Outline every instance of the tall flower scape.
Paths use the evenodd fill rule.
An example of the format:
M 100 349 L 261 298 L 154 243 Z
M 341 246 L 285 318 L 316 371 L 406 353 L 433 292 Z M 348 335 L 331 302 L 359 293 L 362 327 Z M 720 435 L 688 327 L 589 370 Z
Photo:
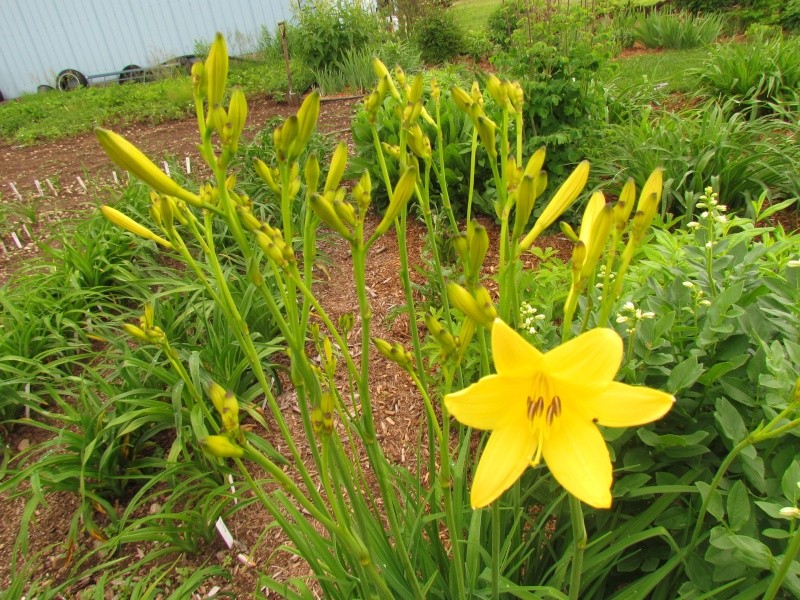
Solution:
M 252 402 L 235 397 L 225 381 L 199 380 L 160 329 L 157 306 L 147 305 L 139 324 L 126 324 L 125 331 L 142 343 L 156 344 L 184 382 L 181 425 L 187 449 L 176 460 L 207 460 L 243 494 L 263 504 L 296 553 L 306 561 L 313 576 L 278 582 L 263 574 L 259 587 L 288 597 L 391 598 L 555 598 L 604 597 L 604 557 L 635 551 L 642 532 L 605 517 L 615 502 L 613 445 L 621 429 L 657 421 L 674 406 L 671 394 L 614 380 L 623 361 L 623 341 L 610 324 L 610 314 L 624 302 L 624 277 L 658 210 L 662 186 L 661 170 L 655 171 L 639 194 L 630 180 L 613 203 L 596 191 L 589 199 L 577 234 L 567 224 L 561 228 L 573 243 L 571 274 L 561 321 L 561 346 L 538 349 L 521 323 L 520 308 L 528 299 L 521 284 L 523 254 L 582 194 L 590 169 L 582 162 L 546 202 L 536 203 L 546 190 L 545 149 L 522 157 L 522 90 L 518 84 L 489 76 L 486 97 L 476 83 L 469 92 L 454 86 L 449 92 L 474 129 L 473 157 L 489 161 L 496 195 L 492 202 L 499 223 L 498 262 L 491 271 L 485 264 L 490 241 L 485 227 L 470 219 L 473 197 L 467 198 L 467 222 L 459 223 L 448 195 L 439 113 L 443 92 L 435 81 L 390 71 L 376 59 L 377 86 L 365 100 L 383 178 L 374 183 L 367 172 L 349 189 L 341 185 L 348 159 L 346 145 L 339 145 L 326 166 L 308 148 L 320 110 L 319 94 L 309 94 L 298 111 L 273 130 L 274 160 L 253 165 L 271 192 L 278 217 L 274 223 L 238 187 L 231 169 L 247 117 L 246 97 L 237 88 L 227 94 L 228 55 L 224 39 L 218 34 L 206 61 L 191 70 L 201 151 L 214 179 L 191 189 L 172 180 L 123 137 L 102 129 L 96 133 L 108 156 L 152 188 L 149 227 L 106 205 L 101 210 L 111 222 L 161 246 L 193 272 L 222 312 L 244 353 L 269 413 L 264 424 L 277 436 L 272 443 L 255 435 L 247 423 L 262 419 Z M 370 347 L 405 370 L 426 406 L 415 473 L 391 463 L 378 442 L 370 386 Z M 277 325 L 290 358 L 290 375 L 302 417 L 304 435 L 293 435 L 275 397 L 274 383 L 262 364 L 256 339 L 247 328 L 227 281 L 230 268 L 244 271 L 256 299 Z M 411 347 L 370 335 L 371 310 L 365 282 L 367 250 L 383 236 L 397 236 L 410 331 Z M 350 248 L 358 300 L 356 318 L 333 320 L 312 287 L 319 228 L 329 229 Z M 412 204 L 426 223 L 431 264 L 429 306 L 411 291 L 405 227 Z M 380 118 L 388 112 L 401 121 L 400 138 L 392 145 L 379 141 Z M 367 216 L 379 185 L 389 200 L 377 226 L 369 226 Z M 636 579 L 613 584 L 640 598 L 647 588 Z M 348 333 L 361 330 L 360 347 L 355 351 L 347 344 Z M 389 161 L 395 161 L 398 178 L 390 178 Z

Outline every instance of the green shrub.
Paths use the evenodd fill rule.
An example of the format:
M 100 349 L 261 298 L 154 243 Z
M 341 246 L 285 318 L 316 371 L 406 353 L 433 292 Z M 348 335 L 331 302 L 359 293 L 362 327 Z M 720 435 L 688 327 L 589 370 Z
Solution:
M 659 541 L 647 540 L 638 556 L 633 552 L 606 574 L 606 598 L 633 570 L 665 574 L 674 555 L 670 540 L 678 540 L 682 565 L 672 577 L 650 578 L 651 592 L 640 586 L 641 597 L 727 599 L 759 596 L 775 576 L 767 564 L 779 565 L 787 550 L 793 525 L 777 515 L 780 507 L 797 506 L 800 476 L 795 429 L 787 437 L 750 444 L 767 423 L 782 425 L 797 417 L 790 404 L 800 362 L 797 319 L 791 315 L 799 300 L 800 269 L 788 266 L 800 239 L 725 213 L 713 195 L 704 193 L 696 212 L 707 213 L 688 229 L 656 230 L 654 243 L 645 246 L 644 259 L 633 268 L 628 280 L 630 307 L 621 309 L 616 325 L 630 354 L 622 371 L 627 380 L 669 391 L 676 396 L 676 406 L 663 421 L 632 435 L 623 435 L 613 443 L 617 462 L 625 466 L 616 485 L 632 491 L 611 515 L 598 516 L 599 521 L 630 522 L 656 510 L 653 525 L 664 527 Z M 800 590 L 796 575 L 783 579 L 783 592 L 776 597 L 796 597 Z M 659 485 L 689 491 L 678 498 L 656 493 Z
M 546 146 L 548 154 L 548 168 L 552 168 L 551 186 L 560 183 L 569 165 L 574 164 L 582 158 L 581 147 L 605 118 L 605 100 L 602 88 L 597 81 L 597 75 L 605 60 L 604 55 L 587 41 L 561 44 L 556 40 L 526 43 L 527 32 L 519 30 L 515 33 L 512 49 L 497 56 L 494 61 L 503 77 L 520 81 L 526 99 L 524 118 L 526 142 L 526 153 L 531 154 L 537 147 Z
M 487 25 L 488 34 L 491 41 L 496 45 L 506 49 L 510 48 L 512 34 L 518 27 L 521 20 L 526 13 L 526 5 L 520 0 L 511 0 L 497 5 L 488 18 Z
M 381 34 L 382 24 L 375 14 L 363 3 L 358 0 L 337 0 L 333 2 L 326 0 L 315 0 L 303 5 L 296 15 L 296 24 L 289 28 L 290 51 L 312 70 L 319 70 L 329 63 L 343 60 L 347 52 L 352 49 L 359 49 L 372 44 Z
M 415 27 L 415 38 L 419 47 L 423 61 L 429 64 L 441 64 L 450 60 L 461 54 L 464 50 L 464 34 L 458 21 L 453 16 L 452 12 L 445 9 L 436 9 L 428 12 L 423 20 L 417 23 Z
M 484 30 L 479 31 L 467 31 L 464 36 L 463 45 L 463 53 L 476 61 L 487 59 L 493 54 L 494 44 L 489 36 Z
M 698 47 L 710 44 L 719 36 L 722 29 L 722 18 L 716 14 L 703 17 L 697 17 L 684 13 L 660 12 L 653 12 L 639 17 L 634 30 L 634 35 L 637 41 L 649 48 L 684 49 Z

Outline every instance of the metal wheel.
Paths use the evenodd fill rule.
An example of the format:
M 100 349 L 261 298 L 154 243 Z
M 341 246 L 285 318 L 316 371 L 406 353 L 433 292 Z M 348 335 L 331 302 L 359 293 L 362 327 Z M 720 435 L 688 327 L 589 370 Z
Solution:
M 81 72 L 73 69 L 65 69 L 59 73 L 56 79 L 56 87 L 62 91 L 70 91 L 82 87 L 88 86 L 88 80 Z

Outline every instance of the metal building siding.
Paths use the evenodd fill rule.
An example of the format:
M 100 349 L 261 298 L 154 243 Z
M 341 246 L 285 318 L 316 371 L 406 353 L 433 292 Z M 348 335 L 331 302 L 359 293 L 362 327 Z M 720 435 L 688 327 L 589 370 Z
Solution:
M 86 75 L 117 71 L 128 65 L 150 66 L 180 55 L 193 54 L 197 42 L 209 43 L 217 30 L 225 34 L 232 55 L 249 52 L 255 49 L 263 25 L 274 31 L 278 21 L 291 19 L 290 0 L 118 0 L 0 0 L 0 90 L 7 99 L 35 90 L 39 84 L 55 85 L 56 74 L 67 68 L 75 69 Z

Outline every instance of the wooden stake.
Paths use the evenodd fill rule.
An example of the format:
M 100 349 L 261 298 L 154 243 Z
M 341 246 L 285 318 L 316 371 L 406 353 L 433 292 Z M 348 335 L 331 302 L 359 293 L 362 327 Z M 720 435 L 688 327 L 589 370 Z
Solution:
M 22 201 L 23 199 L 20 193 L 13 182 L 9 182 L 9 184 L 8 184 L 11 188 L 14 194 L 19 201 Z
M 168 163 L 165 161 L 163 161 L 163 164 L 164 170 L 168 177 L 169 175 L 170 177 L 170 171 Z
M 112 171 L 112 177 L 113 179 L 115 184 L 118 185 L 120 184 L 118 176 L 116 170 Z
M 58 196 L 58 193 L 49 178 L 48 178 L 44 181 L 46 181 L 47 185 L 51 192 L 54 196 Z
M 185 170 L 186 174 L 191 174 L 191 164 L 190 157 L 186 155 L 185 160 Z
M 84 182 L 80 176 L 77 176 L 76 178 L 78 183 L 80 186 L 84 191 L 88 191 L 86 184 Z
M 11 234 L 13 240 L 16 245 L 19 249 L 20 249 L 24 248 L 15 232 L 12 231 Z
M 34 241 L 33 240 L 32 236 L 26 225 L 23 222 L 22 227 L 25 233 L 30 241 Z
M 280 21 L 278 25 L 280 32 L 287 74 L 288 92 L 288 103 L 293 104 L 294 100 L 294 96 L 292 82 L 292 78 L 290 61 L 285 21 Z
M 40 183 L 38 179 L 34 179 L 34 183 L 37 190 L 37 195 L 41 198 L 44 194 L 44 192 Z

